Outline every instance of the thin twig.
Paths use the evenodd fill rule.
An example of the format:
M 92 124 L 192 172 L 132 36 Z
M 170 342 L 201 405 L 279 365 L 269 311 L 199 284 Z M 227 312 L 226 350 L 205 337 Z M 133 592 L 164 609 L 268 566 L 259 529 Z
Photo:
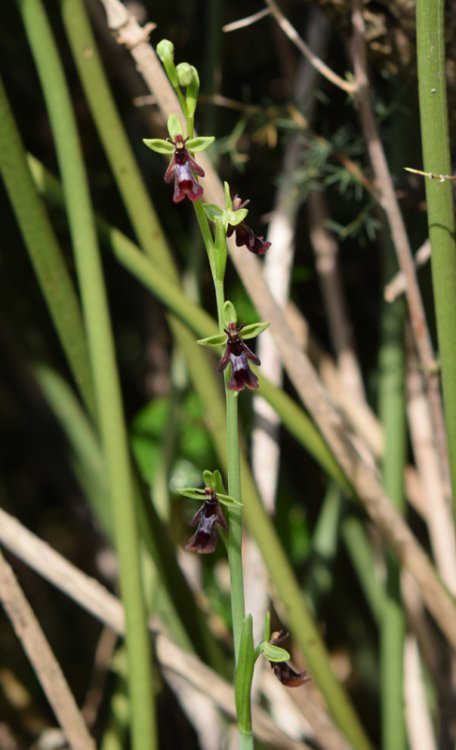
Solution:
M 10 566 L 0 551 L 0 600 L 23 647 L 60 725 L 74 750 L 95 750 L 95 744 L 88 731 L 85 723 L 58 663 L 40 626 Z
M 407 286 L 407 280 L 405 274 L 400 270 L 387 285 L 384 290 L 384 299 L 388 302 L 392 302 L 399 297 L 402 293 L 406 292 Z M 414 260 L 415 268 L 417 269 L 426 264 L 431 256 L 431 244 L 428 238 L 416 253 Z
M 406 638 L 404 660 L 404 697 L 406 721 L 410 750 L 437 750 L 432 722 L 429 712 L 429 706 L 427 701 L 417 641 L 413 635 L 409 634 Z
M 238 30 L 242 28 L 245 28 L 257 22 L 271 13 L 270 9 L 265 8 L 249 16 L 239 20 L 225 24 L 222 28 L 223 32 L 227 33 Z
M 284 15 L 277 5 L 273 0 L 264 0 L 270 11 L 270 12 L 282 30 L 290 40 L 309 61 L 322 76 L 339 88 L 351 94 L 356 91 L 356 84 L 348 81 L 342 78 L 332 70 L 312 51 L 299 35 L 296 30 Z
M 382 144 L 379 136 L 371 102 L 367 68 L 365 30 L 361 0 L 353 0 L 353 11 L 352 15 L 353 35 L 352 53 L 355 77 L 357 84 L 356 100 L 360 118 L 377 184 L 381 192 L 381 205 L 386 215 L 395 247 L 400 268 L 407 280 L 407 300 L 416 346 L 423 369 L 436 437 L 436 449 L 444 479 L 449 489 L 448 452 L 441 397 L 439 387 L 439 379 L 435 371 L 435 356 L 427 323 L 422 300 L 416 277 L 411 249 L 402 216 L 398 204 L 392 179 Z

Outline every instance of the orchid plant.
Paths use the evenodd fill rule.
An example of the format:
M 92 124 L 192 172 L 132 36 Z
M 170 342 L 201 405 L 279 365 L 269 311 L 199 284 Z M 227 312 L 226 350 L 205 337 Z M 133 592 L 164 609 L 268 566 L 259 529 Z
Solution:
M 250 365 L 260 366 L 260 360 L 244 342 L 261 334 L 270 325 L 264 322 L 238 323 L 236 310 L 232 302 L 225 299 L 225 272 L 227 260 L 227 238 L 234 234 L 236 244 L 259 256 L 266 254 L 270 245 L 246 223 L 249 202 L 236 195 L 232 199 L 229 185 L 224 183 L 225 203 L 223 207 L 204 202 L 204 187 L 198 180 L 204 177 L 204 171 L 194 156 L 214 143 L 214 136 L 199 137 L 194 135 L 194 120 L 199 88 L 198 71 L 186 62 L 175 66 L 173 44 L 163 39 L 157 47 L 157 52 L 179 100 L 186 125 L 185 135 L 180 120 L 174 114 L 168 117 L 168 137 L 164 139 L 144 139 L 145 145 L 154 151 L 172 157 L 164 175 L 164 182 L 174 184 L 172 199 L 176 204 L 188 199 L 193 205 L 206 250 L 214 284 L 220 333 L 197 341 L 201 345 L 213 348 L 221 354 L 217 367 L 218 372 L 223 373 L 226 399 L 228 494 L 226 494 L 220 472 L 206 470 L 203 474 L 204 488 L 181 488 L 180 494 L 202 503 L 190 522 L 196 530 L 186 545 L 187 551 L 205 555 L 214 552 L 220 534 L 227 546 L 230 571 L 230 588 L 236 673 L 235 678 L 235 694 L 241 749 L 253 748 L 251 713 L 251 687 L 255 662 L 261 653 L 270 663 L 274 673 L 283 684 L 292 687 L 304 684 L 308 679 L 306 673 L 297 673 L 288 663 L 291 655 L 278 645 L 288 636 L 284 632 L 270 634 L 269 614 L 265 615 L 264 640 L 255 648 L 253 641 L 251 615 L 245 616 L 242 564 L 242 510 L 238 432 L 238 398 L 241 391 L 259 389 L 259 378 Z M 221 509 L 226 508 L 228 520 Z

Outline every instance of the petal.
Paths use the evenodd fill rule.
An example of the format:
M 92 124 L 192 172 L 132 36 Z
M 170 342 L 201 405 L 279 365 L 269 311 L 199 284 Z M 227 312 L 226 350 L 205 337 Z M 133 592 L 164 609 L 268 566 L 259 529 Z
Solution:
M 287 662 L 274 662 L 276 663 L 269 662 L 274 673 L 279 680 L 283 684 L 288 687 L 297 687 L 304 684 L 310 680 L 306 671 L 300 672 L 296 672 Z

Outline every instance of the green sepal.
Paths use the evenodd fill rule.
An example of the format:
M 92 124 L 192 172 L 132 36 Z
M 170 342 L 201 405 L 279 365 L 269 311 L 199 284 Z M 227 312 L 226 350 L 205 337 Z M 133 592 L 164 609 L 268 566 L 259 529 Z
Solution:
M 211 488 L 218 494 L 225 492 L 222 476 L 219 470 L 215 469 L 213 472 L 208 470 L 203 470 L 203 480 L 205 485 Z
M 200 488 L 189 488 L 183 487 L 185 488 L 178 488 L 177 490 L 178 494 L 182 495 L 190 499 L 193 499 L 201 501 L 205 497 L 205 493 L 204 489 Z
M 217 497 L 220 503 L 228 507 L 238 507 L 242 508 L 244 506 L 242 502 L 230 496 L 223 493 L 217 492 Z
M 234 305 L 230 300 L 226 300 L 223 307 L 223 311 L 224 325 L 227 327 L 229 323 L 237 323 L 237 314 L 236 309 Z
M 218 334 L 213 336 L 198 340 L 197 341 L 198 344 L 204 346 L 216 348 L 219 348 L 225 345 L 227 339 L 226 334 Z
M 205 150 L 215 141 L 215 137 L 211 136 L 205 137 L 200 136 L 188 140 L 186 144 L 186 148 L 190 151 L 194 153 L 200 152 Z
M 235 211 L 231 210 L 226 210 L 224 213 L 224 220 L 227 225 L 236 226 L 245 220 L 248 214 L 248 209 L 244 208 L 241 208 Z
M 173 144 L 163 139 L 143 139 L 143 143 L 149 148 L 155 152 L 169 155 L 173 153 L 175 148 Z
M 224 181 L 224 190 L 225 206 L 226 210 L 232 211 L 233 207 L 230 188 L 228 182 Z
M 238 661 L 235 678 L 235 699 L 237 719 L 240 732 L 247 734 L 251 734 L 252 730 L 251 711 L 251 688 L 256 657 L 253 641 L 252 624 L 252 616 L 248 615 L 243 621 L 240 639 Z
M 176 68 L 174 62 L 174 46 L 171 41 L 163 38 L 158 44 L 156 48 L 157 54 L 162 62 L 171 85 L 176 88 L 179 84 Z
M 255 338 L 263 332 L 270 326 L 270 322 L 258 322 L 250 324 L 243 327 L 240 335 L 242 339 L 248 339 Z
M 170 114 L 168 118 L 167 125 L 168 131 L 170 136 L 172 140 L 175 140 L 177 135 L 183 136 L 183 130 L 182 125 L 178 117 L 174 114 Z
M 289 661 L 291 657 L 288 651 L 280 647 L 274 645 L 268 642 L 263 642 L 260 647 L 260 650 L 267 660 L 271 662 L 284 662 Z

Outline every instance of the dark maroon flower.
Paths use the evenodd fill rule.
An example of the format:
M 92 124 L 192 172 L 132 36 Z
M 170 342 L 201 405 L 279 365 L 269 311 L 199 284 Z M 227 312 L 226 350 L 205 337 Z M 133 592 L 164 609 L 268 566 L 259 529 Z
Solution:
M 228 384 L 228 388 L 235 391 L 241 391 L 246 387 L 253 390 L 257 389 L 259 384 L 258 379 L 254 373 L 250 370 L 249 364 L 249 360 L 260 366 L 260 359 L 252 352 L 239 335 L 244 325 L 238 325 L 232 321 L 225 330 L 227 337 L 226 348 L 217 368 L 219 372 L 223 372 L 229 363 L 231 366 L 231 377 Z
M 209 487 L 205 487 L 206 500 L 193 517 L 190 523 L 191 526 L 197 526 L 197 530 L 190 539 L 185 548 L 186 550 L 203 554 L 208 554 L 214 552 L 217 542 L 217 534 L 216 525 L 221 526 L 226 532 L 228 529 L 228 524 L 221 510 L 215 491 Z
M 173 201 L 178 204 L 187 196 L 191 201 L 195 201 L 200 198 L 203 192 L 202 188 L 195 179 L 194 174 L 203 177 L 204 171 L 191 156 L 185 146 L 186 142 L 180 134 L 177 134 L 174 141 L 171 141 L 175 148 L 173 157 L 165 173 L 164 178 L 165 182 L 169 183 L 174 179 L 174 186 Z
M 301 672 L 297 672 L 292 668 L 288 662 L 270 662 L 270 665 L 274 673 L 279 680 L 283 684 L 288 687 L 297 687 L 302 685 L 311 680 L 306 671 Z M 273 633 L 269 642 L 273 645 L 278 645 L 284 642 L 288 637 L 288 633 L 281 629 L 280 631 Z
M 228 225 L 227 234 L 228 238 L 235 232 L 235 239 L 237 247 L 246 246 L 250 252 L 260 256 L 265 254 L 271 244 L 270 242 L 266 242 L 262 236 L 257 236 L 249 226 L 243 221 L 236 225 Z M 242 201 L 240 197 L 236 195 L 233 200 L 233 210 L 236 211 L 248 205 L 250 201 L 246 200 Z

